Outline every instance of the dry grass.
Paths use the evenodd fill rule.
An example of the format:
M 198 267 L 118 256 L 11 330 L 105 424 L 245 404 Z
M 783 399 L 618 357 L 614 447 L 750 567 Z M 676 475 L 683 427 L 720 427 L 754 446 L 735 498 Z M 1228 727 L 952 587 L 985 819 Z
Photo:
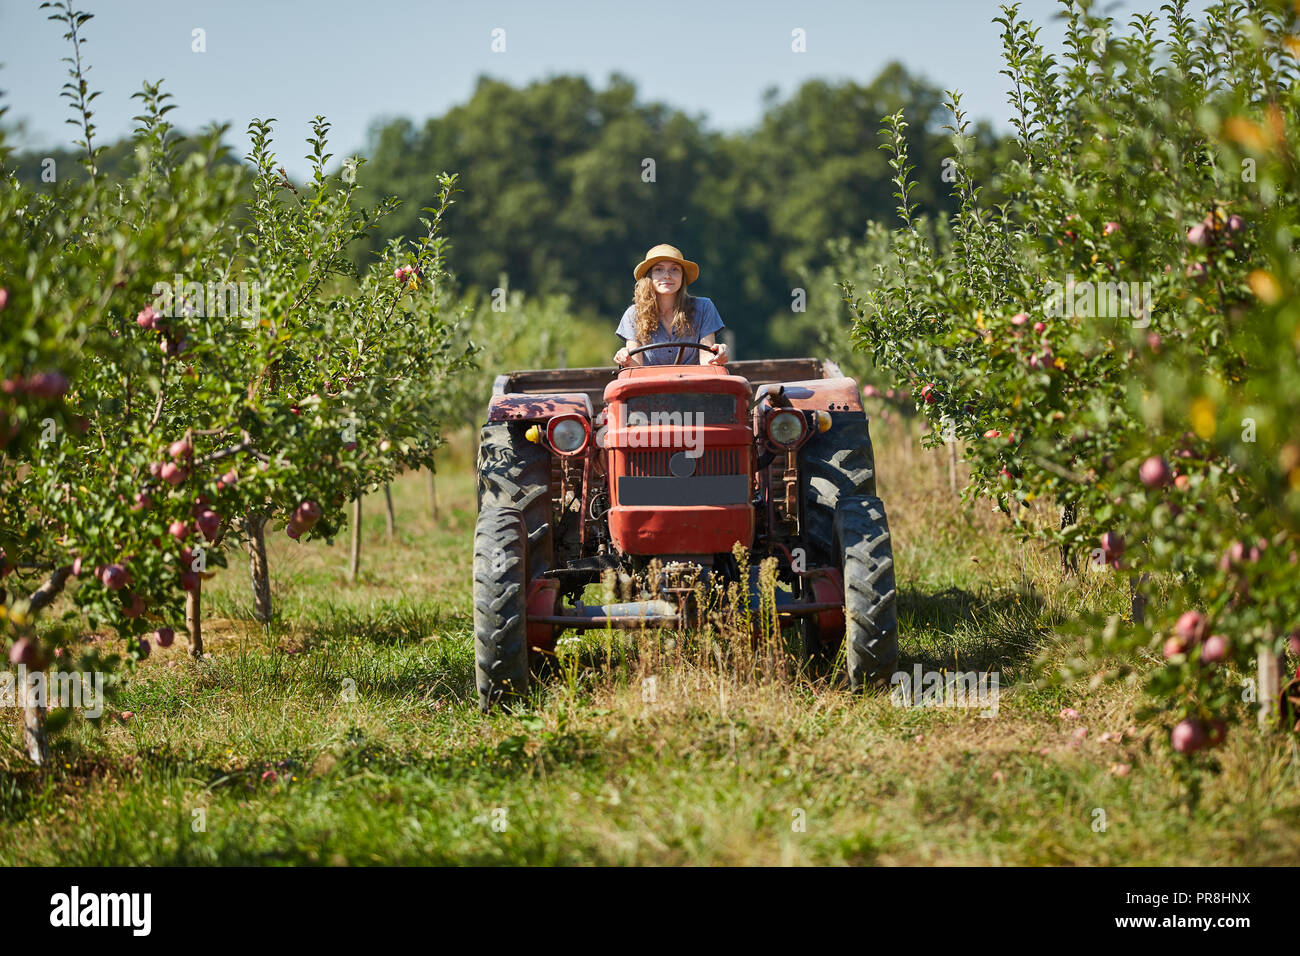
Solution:
M 56 767 L 36 775 L 14 750 L 16 724 L 3 718 L 8 748 L 0 756 L 0 863 L 299 863 L 1024 864 L 1290 864 L 1300 852 L 1300 786 L 1294 740 L 1239 730 L 1196 770 L 1174 762 L 1159 728 L 1137 727 L 1140 690 L 1132 684 L 1056 687 L 1034 682 L 1033 660 L 1062 663 L 1075 649 L 1070 623 L 1082 608 L 1103 615 L 1127 610 L 1125 583 L 1106 573 L 1062 579 L 1053 552 L 1022 548 L 1004 534 L 1007 517 L 955 501 L 940 454 L 905 449 L 900 434 L 878 433 L 880 490 L 890 513 L 900 594 L 903 668 L 997 670 L 1002 691 L 996 716 L 982 719 L 974 709 L 894 706 L 886 693 L 854 698 L 832 682 L 800 675 L 788 654 L 719 635 L 591 635 L 571 643 L 526 713 L 480 717 L 474 703 L 468 590 L 474 487 L 463 442 L 453 446 L 439 475 L 442 518 L 432 521 L 423 476 L 407 476 L 394 487 L 399 521 L 394 541 L 384 540 L 381 495 L 366 499 L 364 573 L 355 586 L 345 582 L 346 549 L 270 536 L 278 618 L 268 630 L 249 622 L 246 575 L 238 568 L 217 577 L 207 592 L 210 661 L 193 665 L 177 648 L 153 656 L 122 689 L 112 716 L 97 730 L 77 723 L 59 744 Z M 194 831 L 194 811 L 203 810 L 207 828 Z

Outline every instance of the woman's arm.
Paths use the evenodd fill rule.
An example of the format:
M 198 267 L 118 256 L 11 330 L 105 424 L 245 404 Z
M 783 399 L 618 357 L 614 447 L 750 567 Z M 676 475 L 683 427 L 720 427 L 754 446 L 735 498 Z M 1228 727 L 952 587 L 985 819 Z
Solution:
M 700 344 L 717 345 L 716 334 L 726 328 L 715 305 L 709 298 L 701 298 L 700 303 L 705 310 L 700 318 L 700 331 L 704 333 L 699 339 Z M 728 349 L 726 343 L 722 343 L 719 347 L 719 351 L 716 355 L 710 352 L 697 351 L 699 364 L 709 364 L 722 365 L 726 364 L 728 357 Z
M 627 339 L 625 347 L 616 352 L 615 357 L 615 363 L 621 366 L 626 365 L 643 365 L 644 353 L 633 356 L 628 355 L 629 351 L 639 347 L 639 343 L 634 339 Z
M 715 333 L 711 333 L 699 339 L 702 345 L 718 345 L 719 351 L 716 355 L 714 353 L 702 350 L 697 350 L 699 364 L 714 364 L 721 365 L 726 364 L 728 357 L 728 348 L 725 342 L 719 345 L 715 340 Z

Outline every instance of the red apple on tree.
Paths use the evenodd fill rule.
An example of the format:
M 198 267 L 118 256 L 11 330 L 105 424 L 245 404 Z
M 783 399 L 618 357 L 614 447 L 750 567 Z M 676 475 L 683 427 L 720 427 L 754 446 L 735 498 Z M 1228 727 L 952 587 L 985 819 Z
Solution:
M 120 564 L 114 563 L 104 568 L 101 577 L 102 584 L 110 590 L 116 591 L 121 589 L 127 584 L 127 577 L 125 569 Z
M 312 526 L 319 520 L 322 515 L 322 510 L 318 503 L 312 500 L 304 500 L 298 507 L 295 512 L 295 516 L 304 524 L 308 527 Z
M 158 629 L 154 632 L 154 638 L 158 645 L 165 648 L 171 646 L 174 640 L 174 629 L 165 626 Z
M 185 468 L 169 462 L 162 465 L 160 472 L 160 477 L 166 482 L 174 487 L 185 481 L 188 476 L 188 472 Z
M 1204 637 L 1208 624 L 1206 617 L 1202 612 L 1195 610 L 1190 610 L 1183 613 L 1179 618 L 1176 624 L 1176 633 L 1189 643 L 1199 643 Z
M 190 530 L 189 523 L 177 520 L 171 523 L 168 530 L 170 535 L 178 541 L 183 541 L 189 536 Z
M 216 513 L 210 510 L 205 510 L 197 517 L 197 524 L 199 529 L 206 538 L 210 541 L 214 540 L 220 526 L 220 518 Z
M 9 654 L 9 661 L 16 666 L 20 664 L 32 670 L 43 670 L 48 663 L 48 658 L 36 639 L 23 637 L 18 639 L 11 647 Z
M 1228 650 L 1228 641 L 1225 636 L 1216 634 L 1207 638 L 1202 646 L 1200 659 L 1204 663 L 1218 663 L 1226 658 Z
M 51 399 L 63 396 L 69 388 L 69 381 L 62 373 L 55 371 L 37 372 L 28 380 L 27 387 L 28 393 L 39 398 Z
M 1139 477 L 1143 485 L 1150 488 L 1162 487 L 1168 484 L 1170 480 L 1170 470 L 1168 465 L 1161 456 L 1151 456 L 1144 461 L 1139 469 Z
M 1174 750 L 1180 753 L 1191 753 L 1204 748 L 1207 742 L 1207 738 L 1204 726 L 1200 720 L 1186 719 L 1175 726 L 1171 734 L 1171 742 Z

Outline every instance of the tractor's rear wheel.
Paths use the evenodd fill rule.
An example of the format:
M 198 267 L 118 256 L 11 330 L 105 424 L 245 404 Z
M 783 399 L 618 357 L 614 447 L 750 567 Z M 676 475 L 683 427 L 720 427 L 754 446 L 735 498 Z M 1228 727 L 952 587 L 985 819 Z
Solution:
M 529 675 L 529 649 L 527 643 L 526 597 L 528 576 L 526 534 L 522 512 L 516 508 L 489 507 L 479 512 L 475 530 L 473 560 L 473 588 L 476 680 L 481 710 L 487 713 L 494 703 L 507 706 L 527 695 Z
M 897 602 L 891 538 L 883 502 L 873 495 L 841 498 L 835 513 L 834 534 L 839 550 L 845 590 L 845 645 L 849 683 L 852 690 L 858 691 L 866 684 L 887 680 L 896 667 L 898 658 Z

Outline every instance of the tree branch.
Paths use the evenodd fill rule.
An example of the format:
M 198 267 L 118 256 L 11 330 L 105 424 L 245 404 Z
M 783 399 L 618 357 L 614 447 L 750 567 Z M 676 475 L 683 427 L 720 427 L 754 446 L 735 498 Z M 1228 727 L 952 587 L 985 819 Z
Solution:
M 31 612 L 35 612 L 49 605 L 63 589 L 67 580 L 71 575 L 72 567 L 68 565 L 55 569 L 48 580 L 37 589 L 29 598 Z

